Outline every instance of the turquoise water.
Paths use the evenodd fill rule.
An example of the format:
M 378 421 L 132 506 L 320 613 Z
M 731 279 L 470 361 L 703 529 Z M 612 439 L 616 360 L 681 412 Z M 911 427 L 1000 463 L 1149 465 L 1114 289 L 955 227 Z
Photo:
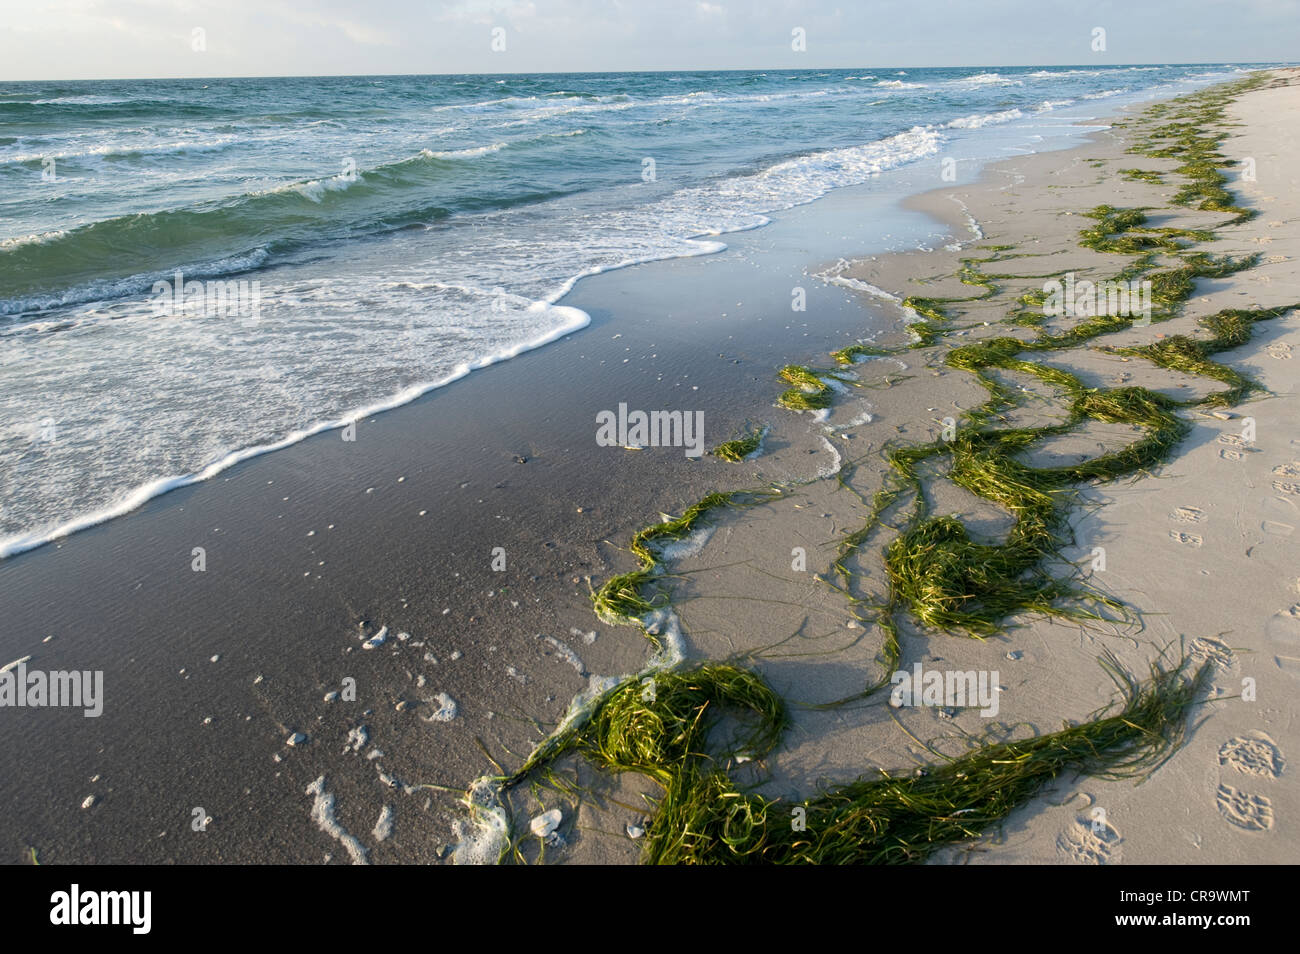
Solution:
M 579 276 L 637 262 L 719 250 L 728 231 L 761 226 L 770 214 L 895 170 L 957 154 L 984 158 L 1038 148 L 1127 102 L 1189 90 L 1239 72 L 1229 65 L 1043 69 L 942 69 L 0 83 L 0 469 L 4 474 L 0 557 L 130 508 L 159 492 L 215 473 L 237 460 L 411 397 L 478 367 L 564 335 L 586 323 L 585 314 L 557 303 Z M 178 282 L 236 282 L 241 311 L 161 310 Z

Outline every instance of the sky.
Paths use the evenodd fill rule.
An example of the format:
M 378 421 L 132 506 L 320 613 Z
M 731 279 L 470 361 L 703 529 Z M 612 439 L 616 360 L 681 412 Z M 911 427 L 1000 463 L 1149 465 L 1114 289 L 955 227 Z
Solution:
M 1295 61 L 1300 32 L 1300 0 L 445 0 L 0 0 L 0 81 L 172 77 L 618 71 L 643 70 L 827 68 Z M 1104 49 L 1097 49 L 1097 28 L 1104 30 Z

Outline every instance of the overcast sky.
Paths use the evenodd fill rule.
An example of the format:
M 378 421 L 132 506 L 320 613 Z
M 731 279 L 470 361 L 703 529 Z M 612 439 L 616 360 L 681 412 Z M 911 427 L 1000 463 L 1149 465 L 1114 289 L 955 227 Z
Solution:
M 782 68 L 1290 61 L 1300 57 L 1300 0 L 821 0 L 346 0 L 0 0 L 0 80 L 156 77 Z M 1096 27 L 1105 29 L 1105 52 L 1093 50 Z M 792 50 L 794 30 L 804 30 L 806 50 Z

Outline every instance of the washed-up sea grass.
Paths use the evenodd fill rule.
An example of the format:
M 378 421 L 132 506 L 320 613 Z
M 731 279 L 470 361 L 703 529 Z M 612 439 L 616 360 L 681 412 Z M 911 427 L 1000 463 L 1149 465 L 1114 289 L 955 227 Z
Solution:
M 1143 170 L 1135 168 L 1119 169 L 1119 174 L 1129 181 L 1138 181 L 1161 185 L 1165 184 L 1163 174 L 1157 171 L 1151 170 Z
M 781 698 L 756 674 L 734 666 L 713 664 L 657 675 L 651 693 L 643 680 L 629 679 L 607 694 L 588 720 L 570 730 L 549 758 L 577 751 L 608 772 L 634 772 L 655 780 L 663 790 L 644 838 L 643 861 L 661 864 L 900 864 L 921 862 L 941 848 L 985 835 L 1054 780 L 1070 772 L 1106 778 L 1143 778 L 1166 760 L 1182 741 L 1188 709 L 1197 701 L 1205 669 L 1154 665 L 1149 679 L 1140 683 L 1111 660 L 1102 660 L 1121 691 L 1120 703 L 1058 733 L 987 745 L 973 739 L 971 751 L 921 769 L 863 777 L 799 802 L 776 800 L 742 790 L 730 776 L 737 759 L 761 759 L 778 746 L 789 719 Z M 504 782 L 507 788 L 527 778 L 538 766 L 533 764 Z
M 1138 208 L 1118 209 L 1108 205 L 1101 205 L 1083 214 L 1097 220 L 1097 225 L 1081 232 L 1081 244 L 1085 247 L 1104 252 L 1135 255 L 1158 250 L 1176 251 L 1188 247 L 1186 241 L 1201 242 L 1213 240 L 1213 231 L 1165 227 L 1151 228 L 1146 226 L 1146 210 Z
M 1226 87 L 1212 88 L 1180 98 L 1148 112 L 1148 116 L 1166 118 L 1172 121 L 1146 131 L 1144 138 L 1129 148 L 1129 152 L 1156 158 L 1171 158 L 1183 161 L 1174 171 L 1186 180 L 1173 199 L 1173 203 L 1208 211 L 1233 213 L 1227 224 L 1235 224 L 1253 219 L 1257 211 L 1235 205 L 1231 193 L 1225 188 L 1228 178 L 1221 170 L 1235 165 L 1235 161 L 1224 156 L 1218 147 L 1228 135 L 1226 127 L 1226 105 L 1237 94 L 1259 86 L 1265 81 L 1262 76 L 1252 75 Z
M 787 365 L 780 370 L 779 376 L 793 386 L 782 393 L 776 401 L 782 406 L 794 410 L 819 410 L 830 406 L 833 392 L 831 386 L 810 368 L 796 365 Z
M 1194 403 L 1216 406 L 1227 406 L 1238 403 L 1252 392 L 1261 389 L 1259 385 L 1235 369 L 1209 359 L 1210 355 L 1235 348 L 1250 340 L 1253 323 L 1276 318 L 1300 307 L 1300 302 L 1289 306 L 1255 309 L 1227 309 L 1202 319 L 1199 323 L 1213 333 L 1211 338 L 1192 338 L 1182 335 L 1171 336 L 1149 345 L 1108 349 L 1117 354 L 1142 358 L 1160 367 L 1214 379 L 1230 386 L 1225 390 L 1216 392 Z
M 636 570 L 612 577 L 591 594 L 594 611 L 601 621 L 611 625 L 642 625 L 645 615 L 668 605 L 668 596 L 656 585 L 661 571 L 660 548 L 665 544 L 684 539 L 699 527 L 710 512 L 725 507 L 748 505 L 779 496 L 780 490 L 740 491 L 711 493 L 676 517 L 668 517 L 659 523 L 643 528 L 633 536 L 629 549 L 638 559 L 640 567 Z
M 838 350 L 831 353 L 831 357 L 840 365 L 851 365 L 856 364 L 859 358 L 882 356 L 890 354 L 887 350 L 873 346 L 855 344 Z
M 1028 613 L 1094 620 L 1122 609 L 1117 601 L 1048 571 L 1068 543 L 1067 522 L 1078 484 L 1135 476 L 1169 458 L 1190 425 L 1174 412 L 1186 404 L 1224 405 L 1243 397 L 1253 385 L 1238 372 L 1209 360 L 1208 354 L 1244 343 L 1254 321 L 1275 317 L 1287 308 L 1227 311 L 1203 321 L 1216 337 L 1204 342 L 1178 337 L 1120 352 L 1223 381 L 1231 386 L 1197 402 L 1178 402 L 1145 388 L 1087 389 L 1075 375 L 1029 359 L 1034 353 L 1076 347 L 1101 335 L 1131 327 L 1135 315 L 1088 315 L 1066 329 L 1024 338 L 1002 336 L 959 346 L 946 352 L 945 365 L 972 373 L 989 394 L 987 402 L 964 413 L 962 424 L 949 439 L 889 451 L 885 457 L 892 471 L 864 526 L 844 537 L 834 566 L 843 592 L 852 593 L 848 557 L 859 551 L 882 525 L 882 515 L 910 496 L 913 508 L 884 552 L 888 594 L 883 603 L 872 605 L 886 634 L 881 660 L 887 674 L 899 657 L 897 615 L 904 612 L 926 627 L 981 637 L 998 633 L 1008 617 Z M 1148 227 L 1146 210 L 1100 206 L 1086 213 L 1098 223 L 1081 233 L 1081 245 L 1136 257 L 1114 280 L 1148 279 L 1162 319 L 1173 317 L 1193 292 L 1195 278 L 1224 276 L 1256 265 L 1259 256 L 1217 257 L 1188 247 L 1214 237 L 1212 231 Z M 928 514 L 916 466 L 920 461 L 947 459 L 949 480 L 1006 510 L 1016 521 L 1003 542 L 976 543 L 956 517 Z M 1022 454 L 1044 439 L 1068 433 L 1088 420 L 1130 424 L 1144 432 L 1138 441 L 1067 467 L 1030 467 Z M 1016 405 L 1016 395 L 993 370 L 1030 374 L 1067 397 L 1068 411 L 1064 423 L 1035 428 L 1000 427 L 1003 412 Z M 1172 148 L 1168 156 L 1205 155 L 1223 138 L 1215 129 L 1194 130 L 1174 137 L 1184 153 Z M 1035 289 L 1020 295 L 1007 323 L 1033 329 L 1044 318 L 1029 311 L 1045 303 L 1046 294 Z M 948 318 L 944 305 L 961 299 L 917 300 L 928 316 Z M 1203 95 L 1195 110 L 1221 115 L 1221 108 Z M 1154 262 L 1157 251 L 1172 255 L 1178 264 L 1160 269 Z M 1216 94 L 1224 99 L 1253 84 L 1243 82 Z
M 713 455 L 723 460 L 734 463 L 739 463 L 744 461 L 758 449 L 767 431 L 766 427 L 750 426 L 738 437 L 720 444 L 711 451 Z

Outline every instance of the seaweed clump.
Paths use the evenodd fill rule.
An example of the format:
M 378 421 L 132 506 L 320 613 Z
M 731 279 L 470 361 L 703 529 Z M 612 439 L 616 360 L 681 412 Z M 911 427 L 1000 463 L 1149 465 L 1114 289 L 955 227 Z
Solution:
M 863 777 L 801 801 L 788 802 L 741 790 L 729 772 L 738 760 L 761 759 L 779 744 L 789 718 L 780 697 L 755 673 L 735 666 L 714 664 L 656 675 L 652 683 L 629 678 L 607 694 L 588 720 L 570 729 L 542 760 L 532 760 L 503 784 L 508 788 L 564 753 L 577 752 L 609 772 L 635 772 L 654 780 L 663 790 L 645 834 L 643 861 L 660 864 L 905 864 L 922 862 L 939 849 L 986 834 L 1055 779 L 1070 771 L 1105 778 L 1143 778 L 1165 761 L 1183 740 L 1187 711 L 1197 700 L 1206 666 L 1190 672 L 1185 663 L 1166 668 L 1154 664 L 1149 680 L 1140 683 L 1108 658 L 1102 661 L 1121 691 L 1120 702 L 1080 723 L 1046 735 L 995 744 L 974 744 L 970 751 L 924 769 Z
M 810 368 L 798 365 L 787 365 L 780 370 L 779 376 L 792 386 L 782 393 L 777 400 L 778 404 L 791 410 L 818 410 L 828 408 L 831 403 L 832 387 Z
M 711 451 L 713 455 L 723 460 L 734 463 L 743 462 L 758 450 L 767 431 L 767 427 L 747 427 L 744 432 L 738 437 L 720 444 Z

